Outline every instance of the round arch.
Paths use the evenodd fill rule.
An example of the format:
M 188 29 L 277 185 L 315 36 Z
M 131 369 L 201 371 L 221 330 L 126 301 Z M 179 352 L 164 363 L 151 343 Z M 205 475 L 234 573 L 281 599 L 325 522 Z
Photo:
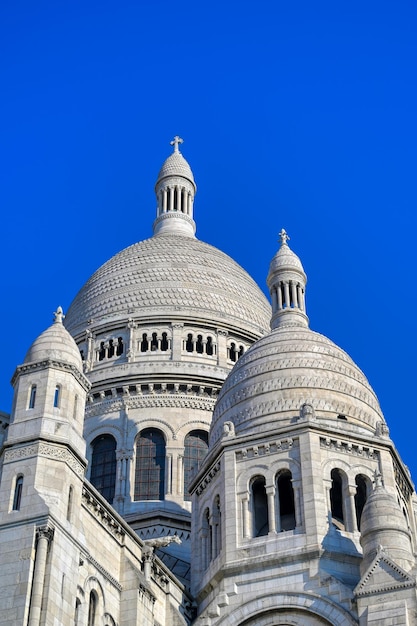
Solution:
M 358 626 L 358 621 L 351 616 L 346 610 L 327 599 L 314 594 L 285 592 L 285 593 L 265 594 L 247 602 L 240 606 L 235 610 L 221 617 L 215 626 L 304 626 L 308 623 L 308 626 Z

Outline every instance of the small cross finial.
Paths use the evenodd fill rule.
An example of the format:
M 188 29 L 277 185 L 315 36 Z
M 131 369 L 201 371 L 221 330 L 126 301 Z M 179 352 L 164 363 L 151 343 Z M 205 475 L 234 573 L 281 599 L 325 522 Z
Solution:
M 173 140 L 169 144 L 174 146 L 174 152 L 179 152 L 179 144 L 181 144 L 183 143 L 183 139 L 178 136 L 175 136 Z
M 282 228 L 279 234 L 281 245 L 287 245 L 287 241 L 291 238 L 287 235 L 287 232 Z
M 60 305 L 55 313 L 54 311 L 54 323 L 62 323 L 65 316 L 63 313 L 63 310 L 61 306 Z

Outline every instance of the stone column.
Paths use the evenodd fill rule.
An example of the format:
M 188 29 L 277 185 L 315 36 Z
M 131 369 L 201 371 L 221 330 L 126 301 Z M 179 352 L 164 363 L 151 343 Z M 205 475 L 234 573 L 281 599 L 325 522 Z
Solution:
M 301 501 L 301 496 L 300 485 L 301 481 L 293 481 L 292 482 L 294 497 L 295 520 L 296 528 L 300 528 L 303 524 L 302 520 Z
M 227 367 L 227 341 L 228 331 L 221 329 L 217 329 L 217 364 L 221 367 Z
M 45 526 L 37 529 L 36 537 L 37 541 L 33 578 L 31 600 L 28 626 L 40 626 L 41 609 L 43 593 L 48 547 L 53 537 L 53 527 Z
M 348 485 L 347 489 L 346 508 L 346 514 L 347 520 L 346 529 L 350 532 L 357 532 L 358 530 L 356 515 L 355 497 L 357 490 L 356 485 Z
M 132 318 L 129 318 L 127 326 L 128 328 L 128 337 L 127 358 L 128 362 L 134 361 L 136 354 L 136 333 L 135 331 L 137 327 Z
M 182 355 L 182 337 L 184 325 L 180 323 L 176 323 L 172 325 L 172 361 L 181 361 Z
M 276 524 L 275 509 L 275 488 L 274 485 L 266 487 L 266 491 L 268 506 L 268 518 L 269 534 L 276 534 L 277 530 Z M 279 520 L 279 514 L 278 517 Z
M 252 534 L 250 526 L 249 502 L 249 494 L 245 494 L 242 498 L 241 502 L 242 506 L 242 530 L 243 538 L 246 539 L 250 538 Z
M 289 287 L 289 283 L 285 281 L 284 286 L 285 303 L 285 307 L 290 307 L 290 298 Z

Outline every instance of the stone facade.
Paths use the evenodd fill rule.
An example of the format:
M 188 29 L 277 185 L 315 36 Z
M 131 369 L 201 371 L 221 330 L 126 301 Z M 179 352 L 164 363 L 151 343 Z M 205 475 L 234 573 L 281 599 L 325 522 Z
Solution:
M 180 138 L 173 140 L 174 151 L 162 166 L 156 183 L 157 211 L 153 237 L 121 251 L 94 274 L 76 296 L 65 318 L 59 308 L 53 324 L 36 339 L 12 379 L 15 391 L 12 415 L 0 414 L 1 475 L 0 492 L 0 625 L 176 626 L 190 624 L 202 626 L 409 625 L 417 622 L 416 575 L 416 498 L 412 481 L 394 446 L 376 396 L 365 377 L 347 354 L 325 337 L 309 329 L 305 298 L 307 278 L 300 260 L 289 247 L 287 232 L 281 231 L 281 244 L 267 274 L 273 312 L 257 285 L 229 256 L 195 238 L 194 208 L 196 187 L 191 168 L 179 150 Z

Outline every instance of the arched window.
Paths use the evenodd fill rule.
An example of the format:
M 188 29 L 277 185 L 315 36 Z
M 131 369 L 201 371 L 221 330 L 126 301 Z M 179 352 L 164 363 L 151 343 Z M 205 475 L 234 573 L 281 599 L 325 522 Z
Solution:
M 279 503 L 280 526 L 280 530 L 285 531 L 294 529 L 296 525 L 295 514 L 294 495 L 292 483 L 292 473 L 288 470 L 284 470 L 279 473 L 277 482 Z
M 363 475 L 358 475 L 355 477 L 356 489 L 356 493 L 354 497 L 355 505 L 356 518 L 358 530 L 360 530 L 360 523 L 361 517 L 365 503 L 367 498 L 368 488 L 368 479 Z
M 331 512 L 333 524 L 341 530 L 345 530 L 345 520 L 343 490 L 343 481 L 342 472 L 338 469 L 334 468 L 331 472 L 332 485 L 330 491 Z
M 192 352 L 194 351 L 194 347 L 193 336 L 190 332 L 187 336 L 186 345 L 186 351 L 188 352 Z
M 54 395 L 54 400 L 53 404 L 54 408 L 59 408 L 60 404 L 61 389 L 60 385 L 56 385 Z
M 96 624 L 97 602 L 97 596 L 95 592 L 91 590 L 89 600 L 88 621 L 88 626 L 95 626 Z
M 198 470 L 208 450 L 208 433 L 201 430 L 194 430 L 187 434 L 185 438 L 184 455 L 184 500 L 190 500 L 190 496 L 188 493 L 188 486 L 191 480 Z
M 162 333 L 161 347 L 161 351 L 167 351 L 168 349 L 169 343 L 168 345 L 167 333 L 165 332 Z
M 140 351 L 143 352 L 147 352 L 149 344 L 148 345 L 147 333 L 143 333 L 142 336 Z
M 122 337 L 118 337 L 116 349 L 116 355 L 119 356 L 123 354 L 123 341 Z
M 213 341 L 211 336 L 207 337 L 206 350 L 206 354 L 210 356 L 214 355 L 213 354 Z
M 16 511 L 20 510 L 21 500 L 22 496 L 23 482 L 23 475 L 19 475 L 16 479 L 14 493 L 12 509 Z
M 196 350 L 197 353 L 202 354 L 204 350 L 203 342 L 203 338 L 202 335 L 197 335 Z
M 79 598 L 76 598 L 74 616 L 74 626 L 79 626 L 79 620 L 80 608 L 81 602 Z
M 154 429 L 145 429 L 140 434 L 137 441 L 136 450 L 135 491 L 134 496 L 135 500 L 163 500 L 165 492 L 165 440 L 161 431 Z
M 67 507 L 67 520 L 70 521 L 71 521 L 72 512 L 73 498 L 73 488 L 72 484 L 69 488 L 68 498 Z
M 220 497 L 221 496 L 217 495 L 214 500 L 213 515 L 213 554 L 214 558 L 220 554 L 221 548 L 221 512 Z
M 253 536 L 256 537 L 267 535 L 269 531 L 268 510 L 268 504 L 264 477 L 258 477 L 253 480 L 251 487 L 252 495 L 253 534 Z
M 212 528 L 210 522 L 210 513 L 208 508 L 203 512 L 202 529 L 202 561 L 203 569 L 207 568 L 212 559 Z
M 36 385 L 32 385 L 30 391 L 28 408 L 32 410 L 35 406 L 36 398 L 36 393 L 37 387 Z
M 110 435 L 99 435 L 92 443 L 92 454 L 90 480 L 94 486 L 103 496 L 109 503 L 113 502 L 116 478 L 116 440 Z
M 115 352 L 115 348 L 113 339 L 111 339 L 109 340 L 108 353 L 107 355 L 109 359 L 110 358 L 113 357 Z
M 158 340 L 157 333 L 155 332 L 153 333 L 152 334 L 151 347 L 151 351 L 157 351 L 158 349 Z
M 232 342 L 229 349 L 229 359 L 234 362 L 237 360 L 237 356 L 236 345 L 234 342 Z

